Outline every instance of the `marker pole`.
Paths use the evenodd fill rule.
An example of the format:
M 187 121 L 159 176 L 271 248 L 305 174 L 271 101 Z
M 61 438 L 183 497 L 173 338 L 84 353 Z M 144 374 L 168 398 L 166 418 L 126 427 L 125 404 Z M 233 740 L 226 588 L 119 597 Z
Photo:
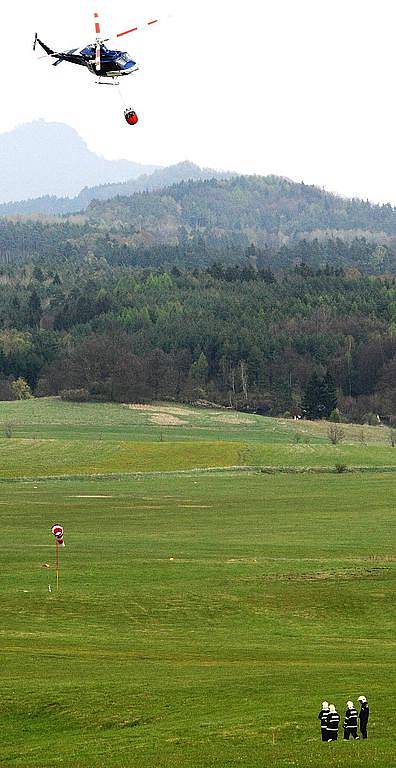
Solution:
M 59 545 L 57 539 L 55 539 L 56 543 L 56 587 L 57 593 L 59 590 Z

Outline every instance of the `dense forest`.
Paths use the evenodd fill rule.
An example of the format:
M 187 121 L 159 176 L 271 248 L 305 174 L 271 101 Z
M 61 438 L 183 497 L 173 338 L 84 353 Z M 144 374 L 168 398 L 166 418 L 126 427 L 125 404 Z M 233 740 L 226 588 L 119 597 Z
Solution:
M 249 247 L 239 265 L 217 263 L 206 267 L 144 268 L 110 264 L 106 257 L 46 257 L 0 267 L 0 398 L 24 397 L 29 390 L 20 386 L 23 379 L 35 395 L 61 394 L 65 398 L 127 401 L 171 398 L 183 401 L 205 400 L 267 414 L 299 414 L 317 417 L 339 414 L 344 418 L 359 421 L 381 418 L 393 421 L 396 414 L 396 279 L 381 279 L 336 266 L 314 267 L 304 263 L 276 272 L 261 263 L 255 246 Z
M 396 273 L 396 210 L 389 206 L 375 206 L 359 200 L 345 200 L 315 188 L 274 177 L 236 177 L 225 180 L 215 179 L 180 183 L 166 189 L 110 199 L 92 201 L 84 214 L 63 217 L 0 219 L 0 264 L 21 263 L 30 258 L 49 264 L 71 258 L 81 260 L 102 259 L 112 266 L 203 268 L 219 261 L 227 265 L 238 265 L 248 252 L 253 268 L 288 269 L 303 262 L 315 268 L 355 268 L 366 274 L 391 275 Z
M 163 190 L 117 198 L 106 201 L 93 201 L 87 209 L 87 216 L 90 221 L 110 225 L 127 230 L 132 226 L 147 231 L 155 238 L 170 242 L 179 227 L 185 227 L 189 230 L 210 233 L 212 237 L 233 233 L 239 233 L 259 245 L 273 243 L 279 245 L 298 235 L 320 231 L 367 232 L 396 237 L 396 210 L 389 205 L 376 205 L 356 199 L 344 199 L 313 186 L 298 184 L 279 177 L 240 176 L 225 180 L 213 179 L 195 182 L 183 182 Z
M 274 177 L 239 177 L 183 182 L 163 190 L 91 202 L 84 215 L 38 219 L 5 219 L 0 222 L 0 398 L 57 395 L 67 398 L 126 401 L 171 398 L 182 401 L 204 400 L 267 414 L 342 418 L 359 421 L 381 418 L 392 423 L 396 418 L 396 211 L 390 206 L 374 206 L 366 202 L 340 199 L 321 190 Z
M 186 228 L 179 228 L 175 245 L 163 243 L 149 245 L 143 242 L 145 237 L 139 233 L 140 246 L 129 242 L 136 236 L 116 233 L 112 228 L 98 227 L 89 222 L 79 223 L 68 220 L 44 223 L 39 220 L 0 221 L 0 265 L 21 264 L 30 259 L 44 266 L 62 265 L 65 260 L 75 259 L 80 263 L 91 260 L 102 260 L 111 266 L 150 267 L 207 267 L 218 261 L 231 266 L 239 265 L 246 257 L 255 269 L 269 268 L 276 271 L 293 267 L 303 262 L 314 268 L 324 268 L 328 265 L 345 269 L 354 269 L 369 275 L 391 275 L 396 273 L 396 254 L 389 246 L 361 237 L 355 237 L 350 242 L 339 237 L 320 239 L 296 239 L 288 244 L 259 247 L 253 243 L 246 245 L 247 239 L 237 234 L 223 237 L 213 237 L 209 234 L 204 235 L 200 232 L 189 233 Z

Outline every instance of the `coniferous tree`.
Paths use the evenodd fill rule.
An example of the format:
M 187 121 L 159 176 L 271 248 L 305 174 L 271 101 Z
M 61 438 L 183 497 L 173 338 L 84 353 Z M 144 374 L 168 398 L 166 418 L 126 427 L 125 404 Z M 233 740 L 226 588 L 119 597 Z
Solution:
M 302 410 L 305 417 L 311 420 L 316 420 L 322 418 L 324 409 L 323 385 L 315 371 L 308 381 L 305 389 L 302 401 Z
M 39 325 L 42 313 L 41 301 L 35 289 L 34 288 L 29 297 L 27 305 L 28 319 L 28 323 L 30 327 L 36 327 Z
M 331 375 L 328 371 L 323 380 L 322 384 L 322 388 L 323 404 L 324 408 L 323 417 L 325 418 L 329 418 L 331 414 L 337 407 L 337 397 L 335 384 Z
M 337 396 L 334 381 L 329 373 L 322 379 L 318 378 L 317 372 L 313 373 L 308 382 L 303 396 L 302 405 L 303 412 L 306 417 L 313 420 L 318 419 L 328 418 L 332 412 L 337 406 Z
M 315 372 L 308 380 L 307 385 L 305 388 L 301 404 L 303 415 L 304 413 L 305 418 L 314 420 L 320 418 L 318 407 L 321 397 L 321 389 L 319 375 Z

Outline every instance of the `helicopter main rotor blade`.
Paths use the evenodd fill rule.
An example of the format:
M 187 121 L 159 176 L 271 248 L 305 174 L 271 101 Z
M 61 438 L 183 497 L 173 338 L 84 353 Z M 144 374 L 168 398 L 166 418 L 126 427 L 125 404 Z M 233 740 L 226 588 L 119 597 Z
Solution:
M 96 40 L 95 63 L 95 68 L 98 73 L 101 68 L 101 30 L 99 16 L 98 12 L 94 12 L 94 20 Z
M 101 46 L 99 42 L 96 47 L 95 65 L 96 71 L 98 71 L 99 72 L 101 68 Z
M 149 27 L 159 22 L 159 19 L 155 19 L 150 21 L 149 21 L 141 25 L 133 27 L 129 29 L 119 33 L 114 36 L 117 38 L 119 38 L 134 32 L 139 31 L 147 27 Z

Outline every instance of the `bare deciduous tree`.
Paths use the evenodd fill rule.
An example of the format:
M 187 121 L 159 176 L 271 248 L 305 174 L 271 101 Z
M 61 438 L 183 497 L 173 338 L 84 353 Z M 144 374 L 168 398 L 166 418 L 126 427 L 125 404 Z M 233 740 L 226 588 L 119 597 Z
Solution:
M 330 441 L 334 446 L 344 439 L 345 435 L 344 431 L 340 425 L 336 423 L 329 425 L 328 432 L 328 436 Z
M 244 397 L 245 402 L 249 401 L 248 400 L 248 380 L 247 365 L 245 361 L 241 360 L 239 366 L 240 364 L 240 372 L 242 389 Z

